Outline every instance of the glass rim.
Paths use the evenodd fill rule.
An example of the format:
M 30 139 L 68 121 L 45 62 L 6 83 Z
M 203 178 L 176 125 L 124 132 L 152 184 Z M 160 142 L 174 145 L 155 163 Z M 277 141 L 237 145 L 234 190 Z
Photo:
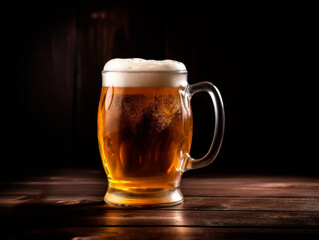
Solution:
M 179 74 L 186 74 L 189 72 L 186 70 L 175 70 L 159 71 L 145 70 L 141 71 L 127 70 L 104 70 L 103 69 L 102 74 L 105 73 L 135 73 L 133 74 L 140 73 L 169 73 L 174 74 L 172 73 Z

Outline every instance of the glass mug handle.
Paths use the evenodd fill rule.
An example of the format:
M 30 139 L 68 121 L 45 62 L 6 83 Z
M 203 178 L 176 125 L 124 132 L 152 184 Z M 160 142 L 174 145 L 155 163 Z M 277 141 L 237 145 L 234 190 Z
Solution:
M 191 99 L 194 94 L 205 91 L 210 95 L 213 104 L 215 116 L 215 120 L 214 133 L 211 145 L 206 155 L 199 159 L 193 159 L 187 152 L 183 164 L 184 165 L 183 169 L 184 173 L 185 171 L 199 168 L 204 167 L 208 165 L 215 160 L 219 152 L 223 140 L 225 124 L 225 117 L 223 101 L 220 93 L 216 86 L 209 82 L 201 82 L 188 86 L 188 92 Z

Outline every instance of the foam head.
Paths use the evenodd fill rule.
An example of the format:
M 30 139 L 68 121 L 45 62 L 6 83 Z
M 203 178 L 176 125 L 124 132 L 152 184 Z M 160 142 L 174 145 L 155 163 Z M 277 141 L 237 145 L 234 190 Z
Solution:
M 140 87 L 163 86 L 170 86 L 174 87 L 183 86 L 187 85 L 187 71 L 185 66 L 183 63 L 171 60 L 164 60 L 160 61 L 154 60 L 148 60 L 137 58 L 125 59 L 121 59 L 117 58 L 109 61 L 105 64 L 102 74 L 102 86 L 129 87 Z

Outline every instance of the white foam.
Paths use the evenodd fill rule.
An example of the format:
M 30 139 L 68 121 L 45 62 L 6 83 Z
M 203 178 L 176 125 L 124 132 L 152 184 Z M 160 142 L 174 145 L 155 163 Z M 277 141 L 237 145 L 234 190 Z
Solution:
M 187 71 L 185 66 L 183 63 L 171 60 L 164 60 L 160 61 L 154 60 L 147 60 L 139 58 L 125 59 L 121 59 L 117 58 L 109 61 L 105 64 L 102 74 L 102 85 L 105 86 L 130 87 L 137 87 L 160 86 L 170 86 L 174 87 L 183 86 L 187 85 Z

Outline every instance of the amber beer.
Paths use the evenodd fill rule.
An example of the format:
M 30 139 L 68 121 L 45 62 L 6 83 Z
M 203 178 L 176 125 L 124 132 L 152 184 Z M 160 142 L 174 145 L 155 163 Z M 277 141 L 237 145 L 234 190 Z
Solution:
M 134 192 L 142 189 L 150 191 L 160 191 L 171 188 L 177 187 L 177 180 L 181 173 L 181 161 L 183 157 L 190 149 L 192 137 L 192 123 L 190 111 L 183 106 L 180 92 L 181 88 L 169 87 L 102 87 L 98 118 L 98 137 L 100 150 L 104 167 L 107 174 L 110 186 L 117 189 Z
M 214 160 L 218 153 L 223 138 L 224 124 L 223 106 L 218 90 L 212 84 L 205 82 L 192 85 L 187 84 L 187 72 L 184 64 L 170 60 L 159 61 L 138 59 L 113 59 L 106 64 L 102 73 L 102 88 L 98 110 L 98 140 L 101 158 L 108 180 L 108 189 L 104 199 L 107 203 L 123 206 L 161 206 L 174 205 L 183 201 L 183 196 L 180 190 L 180 181 L 182 173 L 188 170 L 205 166 Z M 212 97 L 216 115 L 214 139 L 209 152 L 201 159 L 194 159 L 189 155 L 192 139 L 192 112 L 190 106 L 191 95 L 200 91 L 208 91 Z

